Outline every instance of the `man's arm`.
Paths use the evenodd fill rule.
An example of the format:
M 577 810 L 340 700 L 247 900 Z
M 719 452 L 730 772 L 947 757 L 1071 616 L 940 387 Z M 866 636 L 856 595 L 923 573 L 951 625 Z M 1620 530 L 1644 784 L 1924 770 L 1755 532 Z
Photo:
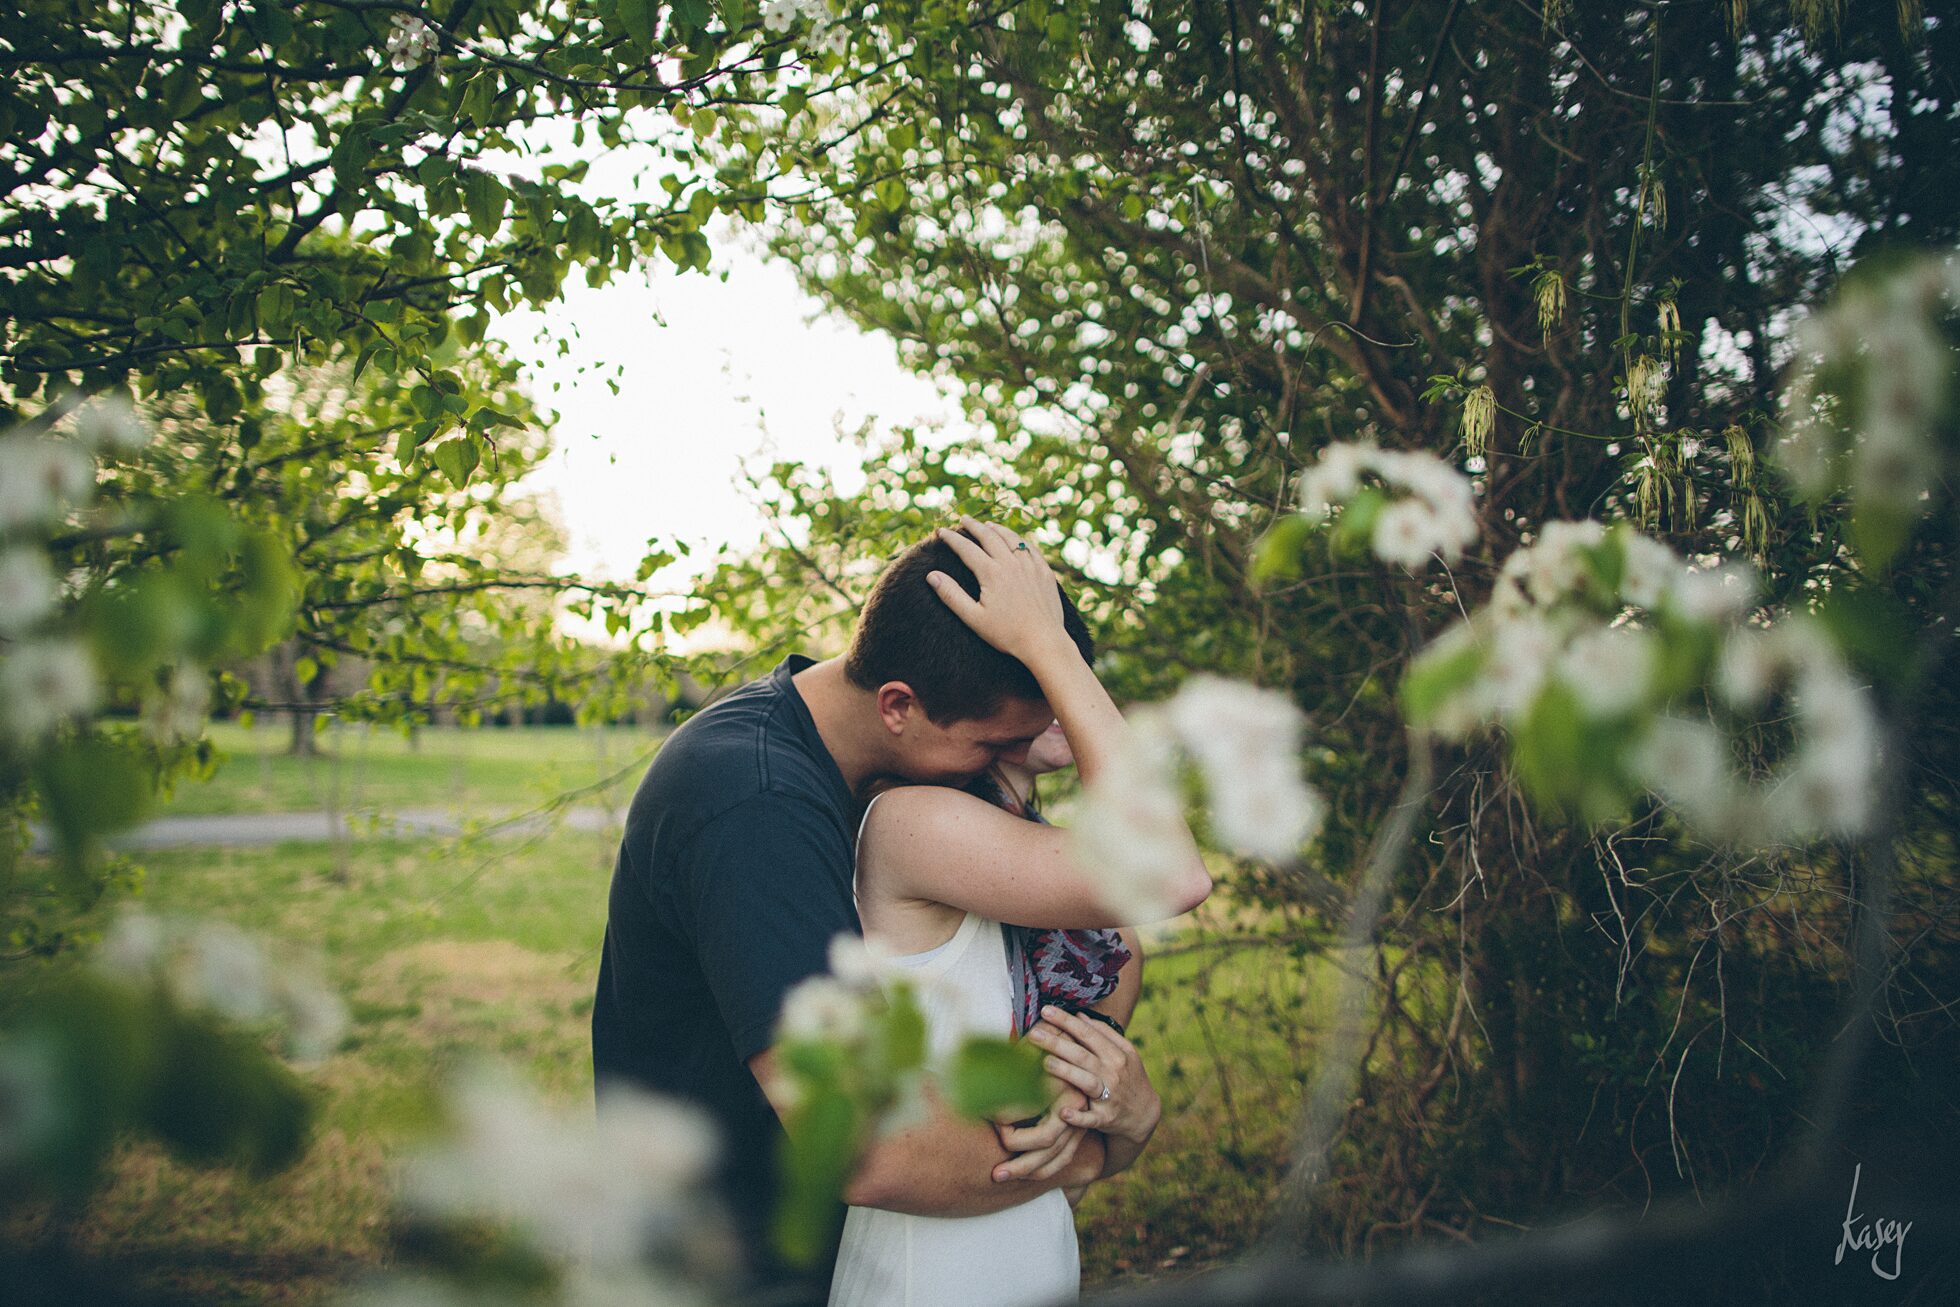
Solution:
M 870 1143 L 842 1197 L 848 1204 L 913 1214 L 947 1217 L 981 1215 L 1014 1207 L 1054 1188 L 1086 1184 L 1104 1170 L 1104 1142 L 1098 1133 L 1055 1122 L 1056 1147 L 1011 1155 L 1002 1145 L 992 1124 L 956 1118 L 928 1086 L 929 1121 Z M 780 1118 L 786 1113 L 786 1094 L 776 1075 L 773 1048 L 753 1056 L 748 1064 Z M 1002 1181 L 992 1178 L 1002 1168 L 1012 1178 Z

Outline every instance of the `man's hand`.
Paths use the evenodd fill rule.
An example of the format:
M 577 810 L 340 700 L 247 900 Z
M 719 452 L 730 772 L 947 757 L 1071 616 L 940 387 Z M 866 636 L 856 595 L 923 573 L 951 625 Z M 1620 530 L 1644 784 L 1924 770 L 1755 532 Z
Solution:
M 973 572 L 980 585 L 980 597 L 976 600 L 944 572 L 930 572 L 926 579 L 944 603 L 991 646 L 1031 667 L 1043 654 L 1064 645 L 1074 652 L 1063 626 L 1063 604 L 1058 582 L 1038 550 L 1005 527 L 963 516 L 960 530 L 940 528 L 937 534 Z
M 993 1179 L 997 1182 L 1050 1179 L 1069 1166 L 1089 1129 L 1071 1124 L 1064 1119 L 1064 1111 L 1077 1112 L 1087 1107 L 1087 1100 L 1079 1091 L 1065 1088 L 1056 1098 L 1047 1112 L 1032 1125 L 1020 1126 L 996 1122 L 996 1133 L 1002 1146 L 1015 1156 L 993 1169 Z

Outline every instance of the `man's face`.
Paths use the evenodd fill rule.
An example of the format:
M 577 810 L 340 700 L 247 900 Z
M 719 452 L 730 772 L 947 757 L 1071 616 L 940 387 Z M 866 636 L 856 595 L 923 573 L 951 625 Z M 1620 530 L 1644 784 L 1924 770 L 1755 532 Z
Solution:
M 914 699 L 905 715 L 905 729 L 896 739 L 897 772 L 913 782 L 962 785 L 984 773 L 996 762 L 1025 763 L 1030 745 L 1043 734 L 1054 718 L 1045 700 L 1009 699 L 991 716 L 942 724 L 933 723 Z

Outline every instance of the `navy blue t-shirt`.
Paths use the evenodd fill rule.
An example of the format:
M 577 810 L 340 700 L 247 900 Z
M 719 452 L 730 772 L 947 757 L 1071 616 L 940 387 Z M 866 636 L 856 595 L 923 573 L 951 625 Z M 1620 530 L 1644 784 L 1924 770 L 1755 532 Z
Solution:
M 839 932 L 862 933 L 853 898 L 853 847 L 859 808 L 790 678 L 813 660 L 792 654 L 770 674 L 716 701 L 679 726 L 660 747 L 629 808 L 610 889 L 608 919 L 592 1017 L 594 1076 L 602 1096 L 609 1082 L 624 1082 L 700 1104 L 715 1116 L 722 1133 L 722 1186 L 755 1270 L 767 1286 L 783 1289 L 784 1272 L 765 1252 L 781 1126 L 746 1063 L 770 1045 L 784 994 L 796 982 L 827 969 L 827 943 Z M 825 1267 L 801 1294 L 821 1302 L 830 1277 Z

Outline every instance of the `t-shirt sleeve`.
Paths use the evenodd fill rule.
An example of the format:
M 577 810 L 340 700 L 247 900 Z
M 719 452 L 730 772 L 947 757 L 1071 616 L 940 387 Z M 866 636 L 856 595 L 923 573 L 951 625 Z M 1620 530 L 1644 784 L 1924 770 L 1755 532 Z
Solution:
M 772 1045 L 775 1024 L 786 992 L 805 977 L 827 970 L 828 943 L 837 933 L 862 933 L 852 895 L 852 858 L 832 815 L 806 800 L 765 793 L 713 818 L 690 843 L 684 861 L 682 905 L 705 977 L 740 1060 L 744 1061 Z

